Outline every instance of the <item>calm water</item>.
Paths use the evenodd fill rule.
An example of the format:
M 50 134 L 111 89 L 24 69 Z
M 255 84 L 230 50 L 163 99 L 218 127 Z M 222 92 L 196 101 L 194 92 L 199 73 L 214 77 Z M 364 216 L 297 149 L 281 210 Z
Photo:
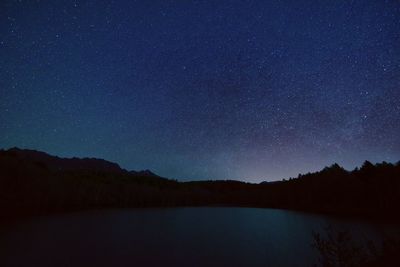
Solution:
M 335 227 L 348 229 L 359 237 L 378 238 L 383 234 L 399 230 L 392 226 L 376 225 L 280 210 L 248 208 L 172 208 L 168 209 L 136 209 L 86 212 L 34 218 L 27 221 L 10 224 L 3 224 L 0 228 L 0 266 L 58 266 L 188 266 L 311 266 L 316 260 L 317 254 L 310 246 L 312 239 L 311 234 L 312 230 L 320 230 L 329 224 Z

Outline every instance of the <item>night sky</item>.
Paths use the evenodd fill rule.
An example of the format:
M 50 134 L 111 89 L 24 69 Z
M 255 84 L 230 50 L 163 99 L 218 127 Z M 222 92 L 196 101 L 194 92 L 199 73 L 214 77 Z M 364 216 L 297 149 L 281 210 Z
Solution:
M 13 1 L 1 0 L 0 5 L 0 148 L 20 147 L 40 150 L 63 157 L 97 157 L 116 162 L 126 169 L 150 169 L 160 175 L 181 180 L 218 179 L 236 179 L 255 182 L 293 177 L 300 173 L 317 170 L 336 162 L 350 170 L 365 160 L 397 162 L 400 158 L 400 1 L 386 1 L 338 1 L 263 1 L 49 1 Z

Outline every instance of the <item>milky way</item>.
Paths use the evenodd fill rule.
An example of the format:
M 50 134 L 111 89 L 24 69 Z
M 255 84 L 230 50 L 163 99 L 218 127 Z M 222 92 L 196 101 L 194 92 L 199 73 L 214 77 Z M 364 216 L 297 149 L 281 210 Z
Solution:
M 365 160 L 394 162 L 400 159 L 400 2 L 396 1 L 175 1 L 5 1 L 0 6 L 0 147 L 7 148 L 15 146 L 41 150 L 60 156 L 86 156 L 102 158 L 116 162 L 126 169 L 149 169 L 163 176 L 184 180 L 207 179 L 237 179 L 255 182 L 292 177 L 300 173 L 317 170 L 336 162 L 351 170 Z

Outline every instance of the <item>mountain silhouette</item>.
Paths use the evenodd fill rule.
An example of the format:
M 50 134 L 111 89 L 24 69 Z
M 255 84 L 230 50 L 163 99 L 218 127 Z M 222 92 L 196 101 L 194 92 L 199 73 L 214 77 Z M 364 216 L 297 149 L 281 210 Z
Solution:
M 161 177 L 157 175 L 151 171 L 147 169 L 146 170 L 136 171 L 130 171 L 131 174 L 141 176 L 148 176 Z
M 158 176 L 149 170 L 137 171 L 128 171 L 121 168 L 118 164 L 95 158 L 61 158 L 39 151 L 13 148 L 8 150 L 0 150 L 0 216 L 5 218 L 38 214 L 43 214 L 97 208 L 196 206 L 238 206 L 276 208 L 327 214 L 399 221 L 400 199 L 400 163 L 395 164 L 384 162 L 376 164 L 367 161 L 359 168 L 349 172 L 336 163 L 317 172 L 305 174 L 286 180 L 256 184 L 230 180 L 180 182 Z
M 44 152 L 34 150 L 24 149 L 20 149 L 15 147 L 5 151 L 14 155 L 23 161 L 35 162 L 40 165 L 44 168 L 54 171 L 88 171 L 97 172 L 120 173 L 126 173 L 127 171 L 123 169 L 116 163 L 110 162 L 103 159 L 93 158 L 62 158 L 55 156 L 50 155 Z M 149 176 L 160 177 L 147 169 L 146 170 L 136 171 L 130 171 L 129 173 L 133 175 L 140 176 Z

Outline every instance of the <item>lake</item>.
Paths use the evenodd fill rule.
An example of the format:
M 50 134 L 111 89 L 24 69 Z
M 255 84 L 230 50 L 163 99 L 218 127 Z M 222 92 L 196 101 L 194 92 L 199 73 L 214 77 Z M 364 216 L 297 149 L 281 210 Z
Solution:
M 310 266 L 317 261 L 317 252 L 311 248 L 313 230 L 322 231 L 328 224 L 336 228 L 347 229 L 360 238 L 379 239 L 384 235 L 399 231 L 398 227 L 380 224 L 370 224 L 352 220 L 343 220 L 329 217 L 275 209 L 241 208 L 213 208 L 206 207 L 202 208 L 133 209 L 92 211 L 39 217 L 12 223 L 2 223 L 0 230 L 0 267 L 13 266 L 75 266 L 215 266 Z

